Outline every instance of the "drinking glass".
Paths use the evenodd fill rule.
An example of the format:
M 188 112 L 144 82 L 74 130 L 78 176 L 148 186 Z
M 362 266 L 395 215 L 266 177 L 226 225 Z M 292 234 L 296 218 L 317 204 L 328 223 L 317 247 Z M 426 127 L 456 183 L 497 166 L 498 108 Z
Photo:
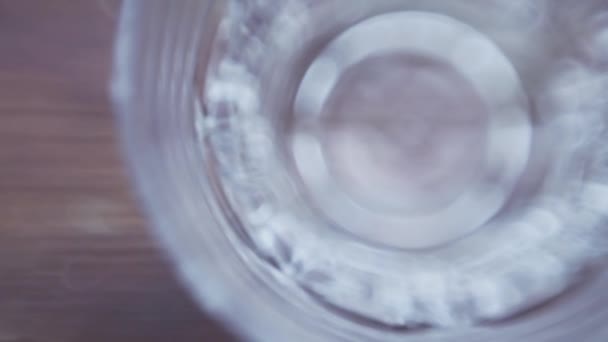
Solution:
M 607 1 L 489 0 L 283 0 L 125 0 L 118 34 L 112 90 L 126 156 L 144 208 L 182 278 L 203 307 L 244 338 L 265 341 L 570 341 L 574 339 L 597 341 L 608 338 L 605 260 L 608 204 L 608 5 Z

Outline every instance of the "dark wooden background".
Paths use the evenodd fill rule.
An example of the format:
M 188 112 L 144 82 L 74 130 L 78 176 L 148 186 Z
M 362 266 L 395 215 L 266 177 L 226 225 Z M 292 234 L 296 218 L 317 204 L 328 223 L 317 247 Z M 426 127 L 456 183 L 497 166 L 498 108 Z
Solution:
M 119 3 L 115 0 L 0 0 L 0 342 L 142 341 L 177 342 L 230 340 L 229 335 L 202 314 L 177 280 L 165 255 L 156 245 L 134 202 L 119 149 L 107 89 Z

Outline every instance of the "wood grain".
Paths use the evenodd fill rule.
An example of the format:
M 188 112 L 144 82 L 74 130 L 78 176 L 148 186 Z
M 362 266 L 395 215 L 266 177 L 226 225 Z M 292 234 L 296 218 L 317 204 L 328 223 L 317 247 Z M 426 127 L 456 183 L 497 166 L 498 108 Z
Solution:
M 232 339 L 227 333 L 203 315 L 179 284 L 162 252 L 156 245 L 134 203 L 117 144 L 116 132 L 107 91 L 118 2 L 109 0 L 0 0 L 0 342 L 35 341 L 47 342 L 92 341 L 215 341 Z

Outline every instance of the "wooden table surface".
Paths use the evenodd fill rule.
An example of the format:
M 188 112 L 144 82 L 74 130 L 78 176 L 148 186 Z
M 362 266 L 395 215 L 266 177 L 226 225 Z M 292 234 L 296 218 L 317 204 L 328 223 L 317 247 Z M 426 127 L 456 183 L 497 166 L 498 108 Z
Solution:
M 141 341 L 178 342 L 231 340 L 228 334 L 204 316 L 178 282 L 165 255 L 157 246 L 135 204 L 118 146 L 116 132 L 107 91 L 118 2 L 113 0 L 0 0 L 0 342 Z

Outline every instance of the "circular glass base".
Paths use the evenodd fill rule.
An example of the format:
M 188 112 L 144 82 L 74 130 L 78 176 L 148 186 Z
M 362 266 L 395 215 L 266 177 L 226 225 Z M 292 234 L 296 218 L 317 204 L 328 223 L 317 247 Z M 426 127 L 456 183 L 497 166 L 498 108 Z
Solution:
M 400 12 L 377 16 L 354 25 L 329 43 L 310 65 L 300 85 L 295 101 L 290 145 L 297 170 L 315 207 L 337 225 L 371 242 L 406 248 L 430 248 L 464 236 L 481 226 L 501 208 L 525 165 L 530 145 L 531 129 L 527 106 L 516 72 L 496 46 L 471 28 L 448 17 L 422 12 Z M 480 64 L 471 61 L 481 55 L 485 60 Z M 492 89 L 497 81 L 501 83 L 499 91 Z

